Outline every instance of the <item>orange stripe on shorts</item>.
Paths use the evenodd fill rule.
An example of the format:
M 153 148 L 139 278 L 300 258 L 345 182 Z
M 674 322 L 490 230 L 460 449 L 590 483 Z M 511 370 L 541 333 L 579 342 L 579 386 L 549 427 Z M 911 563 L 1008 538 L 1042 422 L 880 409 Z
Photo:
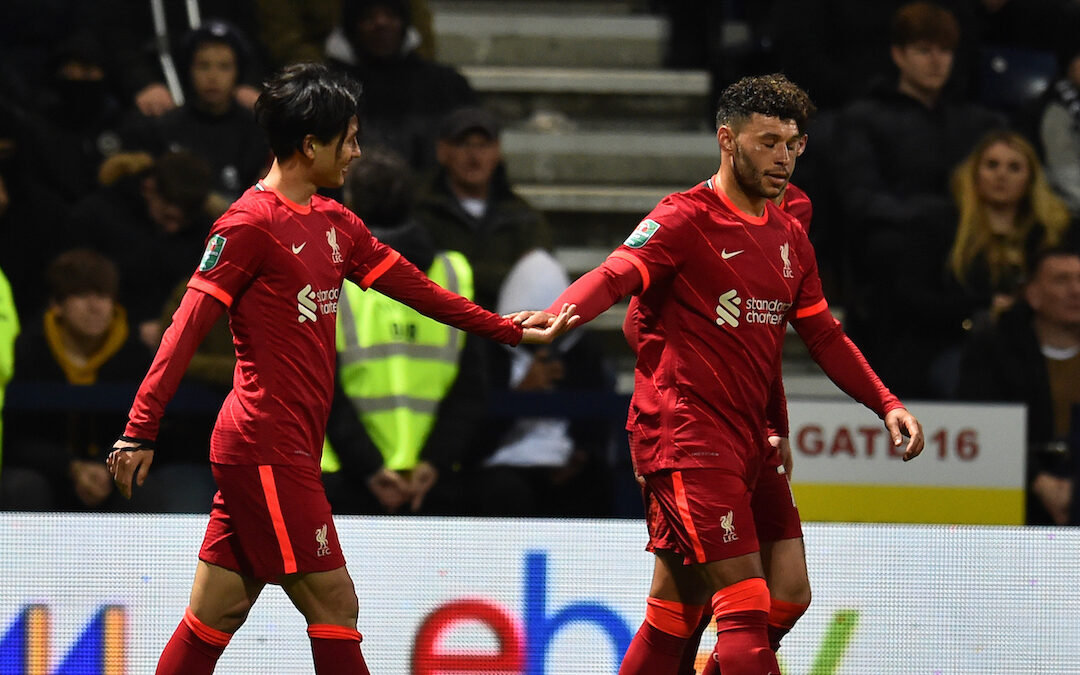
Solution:
M 259 471 L 260 477 L 267 505 L 278 542 L 283 561 L 285 574 L 297 573 L 297 566 L 278 498 L 272 469 L 271 465 L 259 465 Z
M 676 501 L 677 505 L 683 525 L 693 545 L 696 558 L 698 562 L 705 562 L 705 553 L 692 520 L 682 478 L 680 470 L 672 473 L 673 488 L 675 492 Z

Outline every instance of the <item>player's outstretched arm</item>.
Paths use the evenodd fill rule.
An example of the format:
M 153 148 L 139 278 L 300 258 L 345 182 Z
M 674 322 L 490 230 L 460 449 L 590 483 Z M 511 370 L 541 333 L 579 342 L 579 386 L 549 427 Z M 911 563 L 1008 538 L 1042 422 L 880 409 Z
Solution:
M 909 440 L 903 456 L 903 461 L 908 461 L 918 456 L 924 448 L 924 438 L 921 424 L 914 415 L 902 407 L 893 409 L 886 414 L 884 421 L 894 446 L 899 447 L 903 441 L 903 436 L 907 436 Z
M 133 484 L 141 486 L 145 481 L 154 457 L 154 450 L 140 442 L 124 437 L 116 441 L 110 454 L 107 459 L 107 466 L 121 494 L 126 498 L 131 498 L 132 494 Z

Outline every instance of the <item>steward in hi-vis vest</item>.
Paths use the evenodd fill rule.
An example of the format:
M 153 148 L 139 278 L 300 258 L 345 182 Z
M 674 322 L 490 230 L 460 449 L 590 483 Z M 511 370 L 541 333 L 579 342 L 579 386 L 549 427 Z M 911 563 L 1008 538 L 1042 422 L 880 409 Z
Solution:
M 337 330 L 338 376 L 341 389 L 351 402 L 371 439 L 382 454 L 384 465 L 391 470 L 406 471 L 415 467 L 435 422 L 439 406 L 458 376 L 460 356 L 465 337 L 462 332 L 425 316 L 415 310 L 376 292 L 366 292 L 346 281 L 339 301 Z M 427 276 L 440 286 L 469 298 L 473 295 L 472 270 L 464 256 L 455 251 L 436 254 Z M 324 448 L 323 471 L 336 471 L 337 457 Z

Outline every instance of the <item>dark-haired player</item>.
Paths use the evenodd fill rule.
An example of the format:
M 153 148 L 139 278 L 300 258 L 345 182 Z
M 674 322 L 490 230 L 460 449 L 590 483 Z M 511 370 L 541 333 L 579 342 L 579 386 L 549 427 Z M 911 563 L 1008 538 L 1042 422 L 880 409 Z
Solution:
M 574 301 L 584 323 L 628 294 L 638 295 L 636 384 L 627 424 L 636 473 L 643 477 L 650 546 L 663 573 L 654 577 L 643 625 L 633 640 L 620 669 L 620 674 L 675 674 L 707 603 L 718 625 L 716 660 L 724 675 L 760 675 L 779 672 L 767 630 L 771 602 L 751 506 L 752 491 L 763 465 L 761 454 L 774 452 L 766 437 L 767 419 L 781 437 L 787 432 L 779 385 L 782 341 L 787 323 L 792 322 L 817 362 L 841 388 L 882 417 L 895 445 L 902 444 L 902 431 L 910 436 L 904 459 L 918 455 L 923 445 L 922 427 L 879 380 L 827 310 L 812 248 L 799 222 L 769 202 L 787 186 L 813 105 L 806 94 L 780 74 L 742 79 L 722 92 L 716 116 L 722 163 L 716 175 L 691 190 L 666 197 L 603 264 L 577 280 L 555 303 Z
M 218 488 L 199 558 L 188 610 L 159 659 L 157 673 L 193 675 L 209 673 L 266 583 L 280 584 L 306 620 L 317 674 L 368 673 L 359 646 L 358 603 L 337 536 L 319 472 L 324 431 L 333 391 L 337 295 L 344 279 L 384 293 L 432 317 L 468 331 L 509 344 L 525 341 L 548 342 L 570 325 L 569 308 L 539 329 L 523 328 L 437 286 L 392 249 L 375 240 L 361 221 L 338 203 L 315 194 L 318 187 L 341 188 L 349 162 L 359 156 L 357 108 L 360 99 L 354 83 L 318 64 L 290 66 L 268 83 L 256 106 L 256 115 L 276 157 L 267 176 L 243 194 L 211 229 L 205 253 L 130 411 L 128 424 L 108 462 L 121 492 L 130 496 L 133 481 L 141 485 L 151 465 L 160 419 L 197 345 L 220 314 L 228 309 L 237 357 L 233 388 L 223 404 L 210 441 L 210 459 Z

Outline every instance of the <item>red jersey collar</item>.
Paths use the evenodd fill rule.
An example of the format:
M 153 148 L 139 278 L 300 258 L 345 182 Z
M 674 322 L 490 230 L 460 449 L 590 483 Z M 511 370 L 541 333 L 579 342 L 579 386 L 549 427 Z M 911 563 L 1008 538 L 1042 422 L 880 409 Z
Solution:
M 258 181 L 255 186 L 256 189 L 269 192 L 273 194 L 288 208 L 302 215 L 308 215 L 311 211 L 311 204 L 305 205 L 301 205 L 289 199 L 279 191 L 269 186 L 265 185 L 262 181 Z
M 767 204 L 761 216 L 756 216 L 746 213 L 733 203 L 728 196 L 720 187 L 718 177 L 718 173 L 707 181 L 707 183 L 724 204 L 739 218 L 752 225 L 764 225 L 768 220 L 768 209 Z

